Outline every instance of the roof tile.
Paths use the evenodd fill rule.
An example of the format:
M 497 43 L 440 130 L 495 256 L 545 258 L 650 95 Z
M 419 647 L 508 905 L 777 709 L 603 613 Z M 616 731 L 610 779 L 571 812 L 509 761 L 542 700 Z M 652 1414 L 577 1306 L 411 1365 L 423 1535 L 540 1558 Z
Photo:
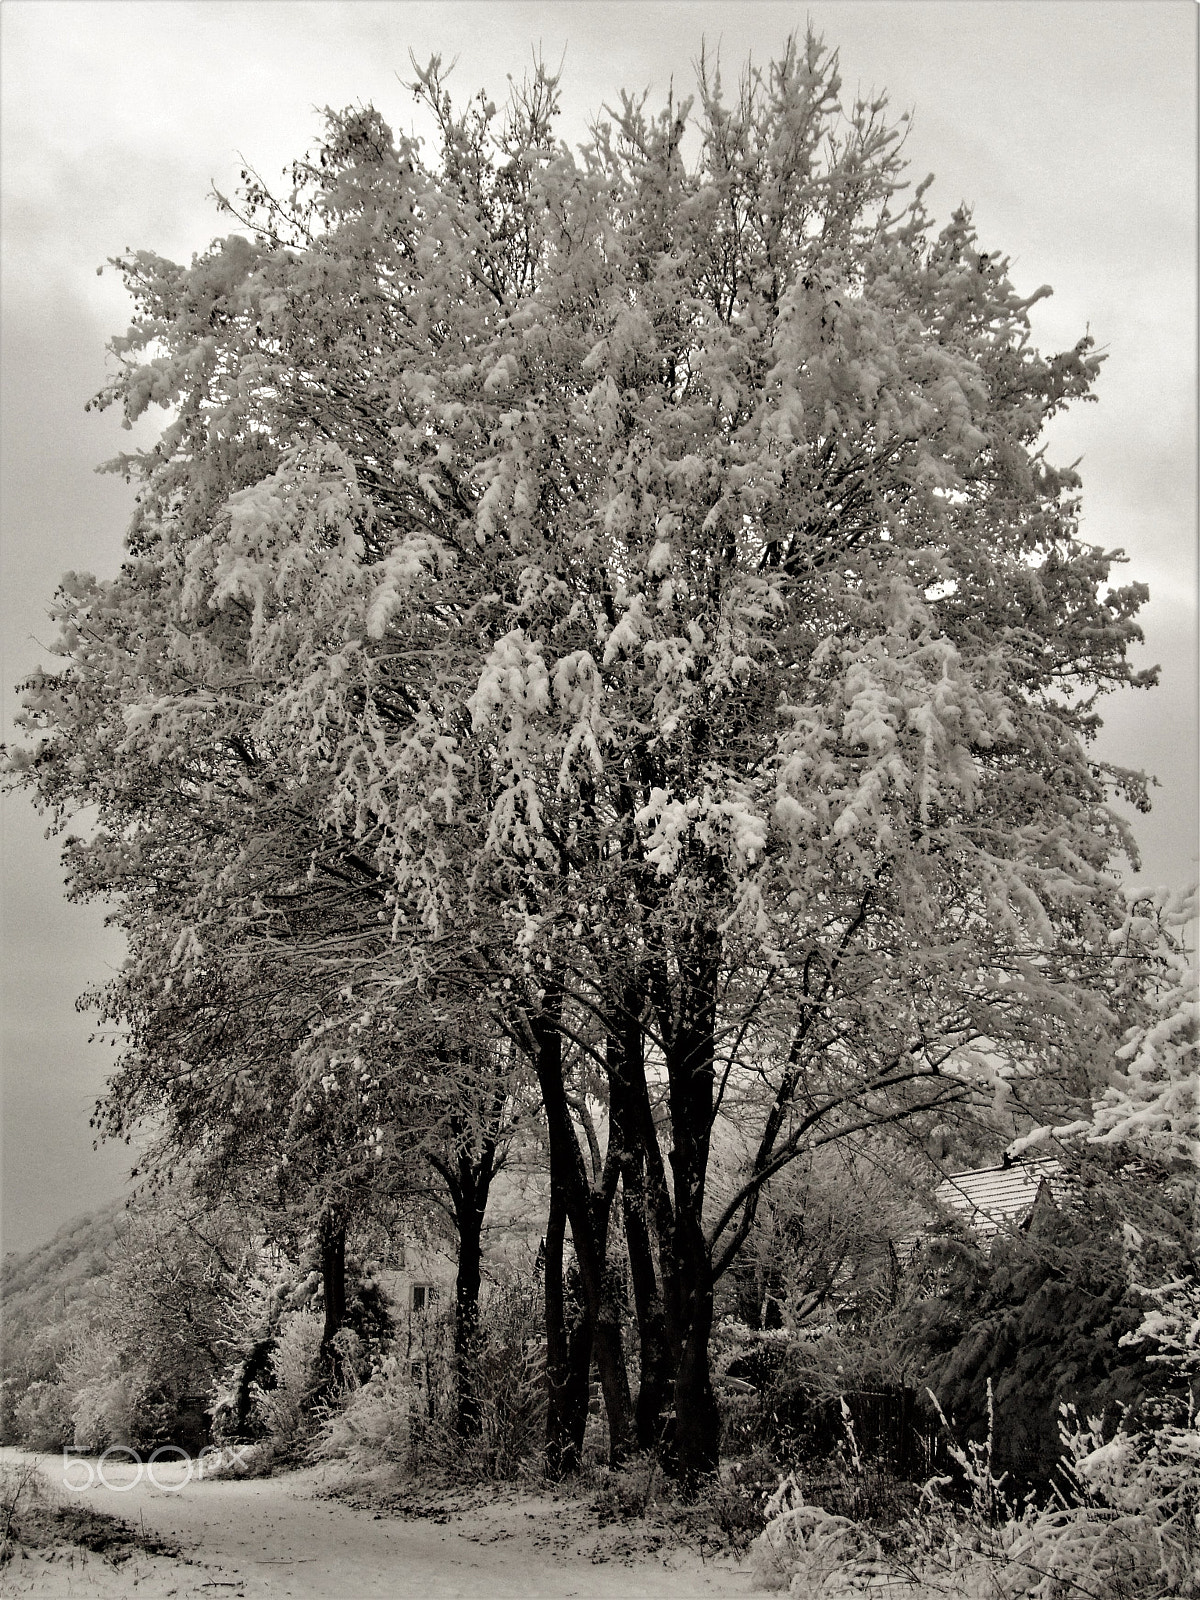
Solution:
M 959 1213 L 977 1235 L 988 1239 L 1002 1229 L 1019 1226 L 1032 1210 L 1043 1181 L 1047 1181 L 1056 1204 L 1062 1202 L 1068 1187 L 1058 1160 L 1046 1158 L 948 1175 L 935 1192 L 935 1200 L 947 1209 Z

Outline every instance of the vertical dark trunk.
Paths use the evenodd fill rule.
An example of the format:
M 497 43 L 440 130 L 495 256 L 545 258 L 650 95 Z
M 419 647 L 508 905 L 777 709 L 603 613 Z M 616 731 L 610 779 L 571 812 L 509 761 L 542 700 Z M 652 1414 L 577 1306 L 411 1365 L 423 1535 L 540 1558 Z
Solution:
M 456 1279 L 455 1364 L 457 1399 L 456 1428 L 461 1438 L 475 1437 L 482 1427 L 478 1383 L 480 1298 L 482 1271 L 482 1230 L 492 1182 L 496 1171 L 497 1145 L 505 1097 L 497 1091 L 490 1106 L 484 1109 L 489 1120 L 480 1145 L 476 1146 L 460 1129 L 454 1180 L 450 1185 L 455 1209 L 458 1237 L 458 1267 Z
M 599 1306 L 595 1321 L 594 1350 L 597 1373 L 603 1394 L 609 1433 L 609 1464 L 616 1467 L 627 1456 L 632 1440 L 632 1403 L 622 1337 L 622 1317 L 617 1275 L 606 1262 Z
M 463 1206 L 458 1217 L 459 1241 L 455 1315 L 455 1364 L 457 1399 L 456 1429 L 460 1437 L 471 1438 L 480 1433 L 481 1419 L 477 1379 L 479 1308 L 481 1281 L 481 1246 L 483 1207 L 477 1204 Z
M 632 1407 L 618 1324 L 613 1336 L 611 1298 L 606 1292 L 608 1223 L 616 1187 L 616 1162 L 609 1160 L 598 1193 L 589 1183 L 571 1113 L 563 1077 L 562 1040 L 559 1030 L 561 993 L 547 983 L 547 1006 L 533 1022 L 536 1066 L 549 1135 L 552 1201 L 556 1190 L 571 1230 L 584 1308 L 589 1326 L 589 1342 L 597 1340 L 594 1349 L 609 1427 L 611 1461 L 616 1464 L 628 1450 Z
M 589 1404 L 589 1383 L 594 1347 L 594 1323 L 588 1312 L 582 1296 L 577 1272 L 572 1268 L 567 1271 L 566 1313 L 567 1335 L 567 1369 L 566 1416 L 574 1459 L 581 1465 Z
M 719 1465 L 720 1417 L 711 1380 L 709 1349 L 713 1318 L 713 1287 L 705 1269 L 704 1276 L 691 1286 L 688 1298 L 688 1326 L 675 1379 L 675 1407 L 674 1468 L 683 1484 L 694 1488 L 702 1478 L 717 1471 Z
M 427 1149 L 425 1158 L 446 1184 L 452 1205 L 458 1243 L 455 1300 L 455 1332 L 456 1432 L 466 1440 L 479 1434 L 482 1422 L 478 1378 L 483 1224 L 493 1179 L 503 1158 L 499 1154 L 507 1095 L 502 1066 L 491 1057 L 490 1076 L 473 1080 L 472 1096 L 459 1115 L 450 1117 L 448 1149 Z M 467 1053 L 460 1064 L 469 1064 L 472 1058 Z
M 345 1254 L 346 1250 L 346 1225 L 344 1217 L 333 1207 L 325 1207 L 318 1227 L 324 1307 L 324 1323 L 321 1348 L 329 1355 L 332 1351 L 334 1339 L 344 1323 L 347 1303 Z
M 565 1398 L 567 1363 L 567 1349 L 563 1281 L 563 1251 L 566 1221 L 565 1210 L 552 1182 L 547 1228 L 542 1249 L 543 1254 L 547 1408 L 545 1454 L 546 1475 L 555 1481 L 569 1470 Z
M 664 1029 L 673 1139 L 674 1225 L 670 1242 L 676 1299 L 678 1364 L 675 1379 L 675 1418 L 673 1467 L 684 1484 L 692 1488 L 719 1466 L 720 1419 L 711 1382 L 709 1347 L 713 1316 L 713 1281 L 711 1255 L 705 1235 L 703 1217 L 714 1105 L 716 996 L 719 951 L 716 937 L 701 928 L 692 933 L 688 979 L 675 1008 L 659 1007 Z
M 545 1311 L 547 1346 L 547 1427 L 545 1457 L 546 1474 L 554 1482 L 580 1469 L 588 1403 L 588 1377 L 591 1355 L 591 1325 L 578 1303 L 572 1306 L 573 1315 L 568 1323 L 564 1278 L 565 1206 L 552 1181 L 550 1208 L 545 1245 Z
M 680 1291 L 680 1345 L 674 1385 L 675 1423 L 672 1467 L 684 1484 L 694 1488 L 703 1477 L 716 1471 L 719 1464 L 720 1418 L 711 1381 L 709 1347 L 713 1318 L 713 1285 L 711 1261 L 701 1222 L 703 1200 L 684 1160 L 676 1163 L 676 1225 L 672 1242 Z
M 620 1164 L 623 1219 L 639 1338 L 640 1377 L 634 1422 L 638 1448 L 655 1450 L 663 1440 L 670 1397 L 672 1369 L 663 1296 L 656 1274 L 646 1182 L 646 1135 L 656 1140 L 651 1119 L 644 1129 L 637 1110 L 646 1093 L 641 1027 L 641 998 L 634 985 L 627 985 L 622 1000 L 622 1015 L 608 1042 L 610 1105 L 610 1143 L 615 1146 Z
M 623 1213 L 639 1339 L 640 1377 L 635 1414 L 636 1437 L 639 1449 L 656 1449 L 663 1437 L 671 1385 L 671 1360 L 663 1299 L 658 1285 L 644 1207 L 644 1193 L 623 1183 Z

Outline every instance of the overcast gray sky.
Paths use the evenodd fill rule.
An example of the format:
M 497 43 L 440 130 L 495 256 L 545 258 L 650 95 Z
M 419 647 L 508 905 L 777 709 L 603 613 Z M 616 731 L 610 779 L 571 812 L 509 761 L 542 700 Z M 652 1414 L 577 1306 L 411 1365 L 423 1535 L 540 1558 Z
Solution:
M 973 205 L 984 247 L 1010 254 L 1018 288 L 1055 287 L 1034 315 L 1039 344 L 1065 348 L 1089 328 L 1109 354 L 1094 405 L 1056 423 L 1054 457 L 1083 460 L 1085 537 L 1129 553 L 1128 574 L 1151 585 L 1143 659 L 1164 666 L 1160 691 L 1109 702 L 1104 754 L 1160 775 L 1154 816 L 1138 822 L 1147 879 L 1179 885 L 1197 875 L 1196 576 L 1196 10 L 1190 0 L 951 0 L 815 3 L 443 3 L 275 3 L 7 0 L 0 10 L 3 248 L 0 426 L 0 662 L 6 732 L 17 700 L 12 688 L 51 636 L 46 607 L 62 570 L 114 571 L 131 500 L 123 483 L 92 475 L 95 463 L 129 444 L 115 420 L 82 412 L 103 379 L 105 339 L 125 326 L 129 311 L 118 277 L 95 267 L 123 247 L 147 247 L 184 261 L 224 229 L 207 194 L 235 188 L 242 154 L 270 179 L 316 139 L 320 107 L 372 101 L 395 126 L 412 125 L 407 56 L 459 58 L 451 84 L 462 97 L 485 85 L 498 100 L 539 44 L 547 61 L 563 60 L 564 137 L 582 139 L 588 116 L 621 89 L 687 90 L 703 39 L 733 68 L 750 53 L 763 62 L 807 19 L 839 50 L 847 90 L 888 89 L 895 110 L 915 113 L 908 149 L 915 177 L 936 173 L 931 204 L 942 219 L 963 198 Z M 117 1191 L 130 1156 L 123 1148 L 92 1153 L 86 1118 L 113 1059 L 74 1007 L 75 996 L 121 961 L 121 944 L 96 909 L 65 904 L 55 848 L 22 798 L 3 801 L 3 1248 L 24 1250 Z

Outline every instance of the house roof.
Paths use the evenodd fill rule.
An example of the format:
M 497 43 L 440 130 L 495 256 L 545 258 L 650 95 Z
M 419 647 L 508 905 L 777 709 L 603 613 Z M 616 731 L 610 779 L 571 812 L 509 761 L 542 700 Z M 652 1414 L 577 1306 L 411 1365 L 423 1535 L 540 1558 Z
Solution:
M 935 1201 L 950 1211 L 957 1212 L 978 1237 L 991 1239 L 1000 1229 L 1018 1227 L 1031 1213 L 1043 1183 L 1047 1183 L 1055 1203 L 1062 1201 L 1067 1189 L 1061 1165 L 1056 1159 L 1043 1158 L 948 1175 L 935 1192 Z

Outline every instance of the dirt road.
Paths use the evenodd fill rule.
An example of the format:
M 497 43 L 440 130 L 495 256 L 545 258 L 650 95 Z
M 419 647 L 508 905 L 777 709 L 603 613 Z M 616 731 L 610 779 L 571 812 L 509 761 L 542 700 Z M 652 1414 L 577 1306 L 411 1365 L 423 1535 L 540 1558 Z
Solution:
M 507 1499 L 441 1520 L 385 1517 L 320 1498 L 323 1468 L 265 1480 L 189 1479 L 180 1467 L 159 1464 L 157 1486 L 131 1464 L 109 1461 L 104 1474 L 112 1488 L 96 1484 L 78 1494 L 91 1508 L 123 1517 L 180 1544 L 183 1560 L 135 1555 L 115 1568 L 106 1558 L 77 1551 L 13 1560 L 0 1573 L 0 1594 L 119 1600 L 163 1596 L 183 1600 L 280 1597 L 306 1600 L 446 1600 L 450 1598 L 624 1600 L 745 1596 L 751 1593 L 750 1576 L 728 1559 L 706 1562 L 692 1550 L 596 1561 L 599 1545 L 608 1554 L 614 1547 L 576 1517 L 570 1504 L 546 1498 Z M 61 1460 L 41 1456 L 39 1466 L 52 1492 L 66 1499 Z M 70 1482 L 87 1483 L 83 1463 L 71 1469 Z M 0 1456 L 12 1462 L 19 1454 L 5 1450 Z

